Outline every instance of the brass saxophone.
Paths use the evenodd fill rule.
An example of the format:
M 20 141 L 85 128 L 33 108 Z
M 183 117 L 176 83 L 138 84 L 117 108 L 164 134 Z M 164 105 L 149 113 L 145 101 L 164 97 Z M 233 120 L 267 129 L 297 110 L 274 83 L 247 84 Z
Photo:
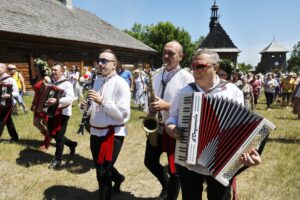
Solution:
M 143 121 L 143 128 L 148 134 L 151 133 L 156 132 L 158 128 L 158 123 L 156 117 L 155 118 L 156 112 L 150 111 L 149 109 L 149 113 L 148 115 Z M 148 93 L 149 91 L 148 103 L 149 105 L 155 101 L 155 95 L 152 83 L 152 75 L 150 71 L 149 74 L 149 86 Z
M 143 121 L 143 128 L 145 131 L 151 145 L 155 147 L 157 146 L 157 131 L 159 126 L 158 122 L 156 118 L 156 112 L 152 111 L 149 108 L 149 112 L 148 115 Z M 149 94 L 148 99 L 148 104 L 150 108 L 150 104 L 155 101 L 155 95 L 152 82 L 152 75 L 150 71 L 148 76 L 149 78 L 149 86 L 148 90 Z

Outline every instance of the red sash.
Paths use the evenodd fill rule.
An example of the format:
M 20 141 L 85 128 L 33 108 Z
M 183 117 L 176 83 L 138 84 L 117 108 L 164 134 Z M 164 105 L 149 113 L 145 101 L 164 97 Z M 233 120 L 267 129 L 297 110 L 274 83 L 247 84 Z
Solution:
M 233 196 L 233 200 L 238 200 L 237 186 L 236 183 L 236 178 L 235 175 L 232 179 L 232 186 Z
M 70 105 L 56 109 L 53 119 L 54 121 L 53 127 L 54 127 L 50 133 L 51 136 L 56 136 L 57 132 L 60 131 L 61 131 L 62 127 L 62 110 L 68 107 Z
M 112 161 L 113 152 L 114 138 L 114 128 L 117 127 L 124 126 L 124 124 L 120 125 L 112 125 L 105 127 L 95 127 L 91 125 L 91 127 L 92 127 L 96 129 L 102 130 L 103 129 L 109 129 L 109 131 L 105 137 L 105 138 L 100 147 L 100 148 L 97 161 L 99 164 L 103 164 L 105 160 L 106 161 Z
M 175 174 L 176 173 L 175 162 L 175 148 L 176 140 L 168 135 L 165 130 L 165 127 L 163 130 L 162 146 L 162 150 L 163 152 L 167 152 L 168 160 L 169 165 L 171 174 Z

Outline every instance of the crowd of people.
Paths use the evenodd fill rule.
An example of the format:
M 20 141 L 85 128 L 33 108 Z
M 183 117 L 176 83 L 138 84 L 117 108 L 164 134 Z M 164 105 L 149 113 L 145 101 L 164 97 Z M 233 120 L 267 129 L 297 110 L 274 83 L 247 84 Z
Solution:
M 122 148 L 125 137 L 129 134 L 125 125 L 130 118 L 131 108 L 131 93 L 133 93 L 133 102 L 141 109 L 156 117 L 157 125 L 157 142 L 155 146 L 147 137 L 144 161 L 144 165 L 158 181 L 162 187 L 157 199 L 164 200 L 177 200 L 181 188 L 183 200 L 202 199 L 203 184 L 206 180 L 208 199 L 230 199 L 233 179 L 228 186 L 224 186 L 214 179 L 207 169 L 203 168 L 197 173 L 175 163 L 174 158 L 176 140 L 181 138 L 178 132 L 179 99 L 181 94 L 188 92 L 204 92 L 215 96 L 227 98 L 250 109 L 255 110 L 263 90 L 267 101 L 266 109 L 270 110 L 275 102 L 279 102 L 283 108 L 293 105 L 293 112 L 300 118 L 300 79 L 291 73 L 287 75 L 268 73 L 264 76 L 259 74 L 228 73 L 219 66 L 219 57 L 217 53 L 211 50 L 205 49 L 195 52 L 191 62 L 191 73 L 180 66 L 184 51 L 182 45 L 176 41 L 171 41 L 164 45 L 162 57 L 163 67 L 154 72 L 147 72 L 137 69 L 132 73 L 119 65 L 117 57 L 112 51 L 107 49 L 100 53 L 97 62 L 97 68 L 93 68 L 91 72 L 85 67 L 81 77 L 77 66 L 73 66 L 70 71 L 61 63 L 54 63 L 50 68 L 45 61 L 40 59 L 34 60 L 37 73 L 37 80 L 34 86 L 35 95 L 30 109 L 34 114 L 34 126 L 40 131 L 44 138 L 41 144 L 40 149 L 48 149 L 52 138 L 55 142 L 55 156 L 47 168 L 56 170 L 62 167 L 62 157 L 65 145 L 70 149 L 70 155 L 74 155 L 78 143 L 67 138 L 66 133 L 68 122 L 72 114 L 72 102 L 77 101 L 82 111 L 87 111 L 89 116 L 90 148 L 96 171 L 96 176 L 99 186 L 99 199 L 112 200 L 112 194 L 120 192 L 120 187 L 125 178 L 114 165 Z M 26 108 L 21 94 L 26 92 L 22 85 L 22 77 L 11 72 L 16 69 L 16 65 L 7 65 L 0 63 L 0 82 L 12 85 L 12 93 L 2 94 L 1 100 L 11 99 L 11 103 L 1 107 L 1 135 L 6 124 L 12 142 L 19 139 L 11 116 L 13 106 L 17 100 L 26 113 Z M 255 166 L 261 163 L 261 156 L 254 148 L 241 155 L 239 159 L 246 166 Z M 48 86 L 55 94 L 42 102 L 42 109 L 38 109 L 41 105 L 41 95 Z M 160 158 L 163 152 L 167 153 L 168 167 L 168 173 L 160 163 Z M 153 90 L 155 96 L 154 100 L 149 99 L 149 89 Z M 82 88 L 86 89 L 87 99 L 83 100 Z M 21 88 L 13 77 L 19 76 Z M 96 72 L 97 78 L 93 78 Z
M 230 74 L 223 70 L 221 68 L 218 72 L 219 77 L 229 81 L 233 83 L 240 89 L 241 89 L 244 95 L 244 103 L 246 107 L 250 109 L 255 110 L 260 97 L 264 93 L 266 101 L 266 108 L 269 112 L 275 104 L 281 108 L 287 109 L 292 106 L 293 113 L 298 115 L 299 120 L 299 112 L 298 110 L 299 104 L 297 100 L 299 98 L 299 94 L 298 88 L 300 81 L 300 76 L 293 72 L 286 74 L 269 72 L 264 75 L 260 73 L 256 74 L 248 73 L 234 72 Z

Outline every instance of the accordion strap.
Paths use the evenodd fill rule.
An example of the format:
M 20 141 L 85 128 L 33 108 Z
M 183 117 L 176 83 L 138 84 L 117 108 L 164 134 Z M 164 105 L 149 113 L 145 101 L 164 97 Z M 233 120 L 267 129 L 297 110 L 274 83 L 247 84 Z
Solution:
M 220 78 L 220 83 L 214 87 L 208 90 L 206 93 L 210 93 L 214 91 L 216 89 L 221 88 L 227 84 L 229 82 L 221 79 Z M 198 88 L 197 87 L 195 82 L 191 83 L 188 85 L 196 92 L 200 92 Z
M 5 76 L 7 77 L 0 78 L 0 82 L 1 82 L 11 77 L 12 76 Z
M 57 86 L 64 82 L 68 81 L 70 80 L 64 79 L 63 80 L 55 82 L 56 83 L 52 83 L 56 86 Z

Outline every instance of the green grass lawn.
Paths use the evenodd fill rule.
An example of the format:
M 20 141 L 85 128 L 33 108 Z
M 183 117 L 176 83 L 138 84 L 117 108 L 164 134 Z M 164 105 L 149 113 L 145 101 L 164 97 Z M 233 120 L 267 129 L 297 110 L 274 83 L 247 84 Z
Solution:
M 32 124 L 32 112 L 25 114 L 19 110 L 19 115 L 13 117 L 21 141 L 17 143 L 8 143 L 9 137 L 6 128 L 0 140 L 0 199 L 8 200 L 23 199 L 29 200 L 50 199 L 71 200 L 78 199 L 98 199 L 97 190 L 98 186 L 89 148 L 89 137 L 87 133 L 83 136 L 76 134 L 82 116 L 75 104 L 73 108 L 73 115 L 70 120 L 66 135 L 79 143 L 75 156 L 70 157 L 68 147 L 64 151 L 64 164 L 61 170 L 57 171 L 50 170 L 46 167 L 52 159 L 55 150 L 53 141 L 48 151 L 40 151 L 38 148 L 42 140 L 42 136 Z M 300 199 L 300 175 L 299 170 L 300 162 L 300 121 L 291 113 L 291 108 L 281 109 L 279 105 L 273 105 L 273 110 L 265 111 L 266 106 L 263 98 L 259 102 L 256 112 L 264 116 L 276 125 L 277 129 L 271 133 L 262 156 L 263 161 L 261 165 L 248 169 L 237 177 L 238 194 L 240 199 L 259 200 L 283 200 L 281 199 L 292 200 Z M 127 177 L 121 188 L 123 192 L 113 198 L 117 200 L 152 199 L 158 195 L 161 189 L 156 179 L 148 172 L 143 163 L 146 137 L 142 129 L 142 118 L 144 113 L 133 107 L 131 117 L 127 127 L 130 135 L 125 140 L 121 153 L 115 166 Z M 25 96 L 26 106 L 30 107 L 32 97 Z M 165 154 L 163 154 L 162 163 L 166 164 Z

